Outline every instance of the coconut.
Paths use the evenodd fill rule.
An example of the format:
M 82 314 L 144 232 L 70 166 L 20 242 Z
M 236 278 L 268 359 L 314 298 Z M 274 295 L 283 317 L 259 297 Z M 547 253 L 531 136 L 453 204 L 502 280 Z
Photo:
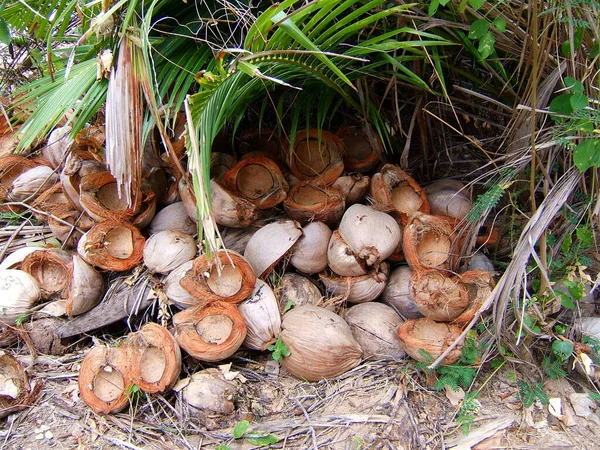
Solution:
M 237 228 L 241 228 L 249 226 L 258 219 L 257 209 L 251 202 L 229 190 L 219 182 L 213 179 L 210 180 L 211 189 L 211 201 L 215 220 L 217 224 Z M 188 214 L 195 218 L 196 214 L 191 215 L 190 208 L 187 208 Z M 196 203 L 194 198 L 193 211 L 195 212 Z M 186 203 L 186 199 L 182 196 L 182 200 Z
M 55 298 L 64 298 L 69 284 L 71 267 L 71 256 L 65 251 L 58 249 L 46 249 L 34 252 L 26 256 L 21 265 L 21 269 L 34 277 L 42 293 L 42 298 L 46 299 Z
M 235 305 L 223 302 L 214 302 L 197 306 L 186 309 L 173 316 L 174 330 L 174 335 L 181 348 L 193 357 L 202 361 L 220 361 L 233 355 L 245 340 L 247 330 L 245 322 Z
M 12 269 L 0 270 L 0 324 L 7 325 L 14 325 L 17 319 L 27 313 L 36 303 L 41 297 L 41 291 L 35 278 L 28 273 L 21 270 Z
M 179 378 L 181 370 L 181 354 L 179 346 L 175 339 L 167 329 L 155 323 L 148 322 L 135 333 L 130 333 L 127 338 L 127 349 L 130 363 L 132 380 L 142 391 L 150 393 L 163 392 L 173 387 Z
M 53 212 L 53 215 L 48 217 L 48 225 L 53 234 L 58 240 L 62 242 L 65 248 L 76 248 L 79 241 L 84 232 L 88 231 L 97 223 L 85 213 L 79 211 L 70 206 L 66 206 Z
M 29 408 L 41 393 L 42 383 L 37 383 L 35 387 L 31 386 L 24 367 L 14 356 L 2 353 L 0 356 L 0 418 L 3 418 L 18 411 Z
M 349 171 L 355 171 L 364 173 L 375 169 L 382 157 L 383 153 L 383 145 L 376 131 L 370 125 L 366 124 L 361 127 L 353 127 L 355 126 L 341 128 L 336 134 L 342 139 L 345 147 L 345 152 L 343 158 L 345 169 Z
M 413 270 L 425 270 L 431 268 L 446 268 L 449 264 L 450 257 L 452 229 L 448 222 L 441 217 L 418 213 L 415 213 L 409 220 L 404 230 L 403 237 L 404 254 L 408 263 Z
M 390 212 L 392 211 L 399 215 L 404 224 L 410 215 L 417 212 L 429 213 L 430 210 L 425 192 L 416 182 L 412 177 L 395 165 L 387 164 L 371 178 L 371 195 L 375 201 L 376 207 L 381 210 Z
M 357 259 L 351 248 L 341 236 L 338 230 L 337 230 L 332 233 L 327 250 L 327 257 L 329 268 L 336 274 L 340 276 L 361 276 L 366 274 L 367 270 L 363 268 L 364 262 Z
M 290 262 L 298 271 L 308 274 L 312 274 L 317 273 L 326 269 L 328 264 L 327 250 L 330 238 L 332 233 L 328 226 L 321 222 L 312 222 L 302 228 L 303 234 L 298 240 L 292 248 L 292 253 L 290 258 Z
M 390 271 L 390 265 L 384 262 L 365 275 L 354 277 L 338 277 L 328 271 L 319 273 L 319 279 L 322 281 L 330 295 L 340 297 L 351 303 L 360 303 L 372 301 L 378 297 L 384 291 Z
M 0 201 L 5 201 L 12 186 L 14 180 L 29 169 L 37 166 L 36 162 L 23 156 L 11 155 L 0 158 Z
M 284 203 L 284 209 L 289 217 L 303 224 L 313 221 L 320 221 L 329 226 L 334 226 L 343 215 L 345 206 L 343 193 L 324 184 L 320 178 L 315 179 L 309 179 L 301 181 L 292 187 Z
M 193 261 L 188 261 L 170 272 L 164 280 L 164 290 L 167 297 L 174 305 L 181 309 L 200 304 L 201 300 L 195 298 L 179 284 L 180 282 L 187 272 L 193 268 Z
M 73 127 L 67 126 L 63 126 L 54 129 L 49 135 L 46 146 L 42 148 L 41 153 L 44 158 L 50 163 L 53 168 L 58 168 L 65 159 L 66 154 L 73 142 L 73 139 L 69 136 Z
M 315 283 L 308 278 L 296 273 L 285 273 L 281 279 L 278 287 L 275 292 L 278 298 L 279 308 L 282 314 L 293 307 L 309 304 L 307 305 L 319 306 L 323 301 L 323 297 Z
M 247 329 L 247 334 L 243 344 L 247 348 L 255 350 L 266 350 L 268 346 L 276 341 L 281 329 L 281 317 L 279 312 L 277 299 L 272 289 L 263 281 L 257 278 L 255 287 L 252 295 L 238 305 L 239 310 L 246 323 Z
M 107 220 L 97 224 L 82 236 L 77 247 L 77 252 L 85 261 L 94 266 L 113 271 L 123 271 L 128 270 L 140 264 L 143 258 L 144 238 L 136 227 L 124 221 Z
M 152 235 L 146 240 L 143 252 L 143 257 L 144 263 L 151 273 L 159 273 L 166 274 L 184 263 L 193 259 L 197 250 L 196 242 L 192 236 L 177 230 L 165 230 Z
M 352 335 L 350 327 L 340 316 L 323 308 L 309 305 L 304 305 L 292 309 L 284 315 L 280 337 L 289 350 L 290 355 L 282 359 L 281 363 L 293 376 L 310 381 L 315 381 L 338 376 L 358 365 L 362 356 L 362 350 Z
M 262 210 L 274 207 L 283 201 L 286 197 L 289 187 L 281 171 L 275 162 L 267 157 L 257 156 L 253 156 L 244 159 L 223 175 L 222 180 L 229 190 L 241 196 L 253 204 L 257 209 Z
M 418 310 L 413 299 L 410 284 L 412 276 L 412 271 L 409 266 L 399 266 L 392 271 L 389 278 L 388 283 L 381 296 L 381 300 L 390 306 L 405 319 L 419 318 L 423 316 Z
M 453 321 L 459 317 L 467 307 L 469 303 L 469 296 L 466 287 L 461 284 L 457 276 L 449 276 L 440 271 L 433 270 L 425 272 L 414 271 L 411 281 L 411 293 L 418 310 L 426 317 L 432 320 L 439 321 Z
M 111 346 L 101 345 L 93 348 L 86 356 L 81 364 L 78 381 L 80 398 L 95 412 L 107 414 L 121 411 L 129 404 L 128 389 L 132 384 L 128 355 L 126 346 Z
M 459 327 L 445 323 L 439 323 L 426 318 L 410 319 L 400 325 L 397 332 L 403 348 L 407 354 L 415 360 L 432 363 L 436 359 L 460 336 L 461 330 Z M 459 343 L 442 362 L 442 365 L 447 365 L 456 362 L 461 356 L 461 351 L 462 343 Z
M 453 323 L 460 324 L 464 324 L 472 320 L 479 311 L 490 296 L 495 285 L 492 273 L 485 271 L 473 270 L 462 273 L 460 277 L 460 282 L 467 290 L 469 300 L 466 309 L 457 317 L 453 321 Z
M 469 212 L 472 208 L 472 203 L 469 197 L 463 193 L 452 190 L 440 190 L 427 196 L 430 207 L 431 214 L 438 215 L 436 214 L 448 216 L 460 220 L 466 217 Z
M 148 233 L 152 235 L 164 230 L 176 230 L 193 236 L 197 231 L 197 225 L 194 219 L 190 218 L 186 212 L 183 202 L 176 202 L 166 206 L 155 214 L 155 215 L 148 227 Z
M 317 177 L 326 185 L 330 185 L 340 176 L 344 169 L 343 161 L 344 145 L 341 139 L 332 133 L 322 130 L 312 129 L 300 130 L 294 138 L 292 147 L 289 152 L 286 152 L 287 162 L 292 174 L 301 180 Z
M 349 325 L 355 339 L 359 344 L 363 351 L 364 356 L 385 357 L 400 359 L 405 357 L 405 353 L 401 346 L 397 333 L 397 329 L 403 322 L 402 318 L 389 306 L 375 302 L 369 302 L 356 305 L 347 310 L 343 317 Z
M 182 391 L 182 400 L 188 405 L 206 414 L 228 415 L 234 412 L 235 408 L 234 402 L 237 389 L 235 383 L 226 380 L 222 372 L 217 369 L 210 368 L 191 375 Z
M 331 187 L 340 191 L 344 197 L 346 206 L 350 206 L 356 203 L 359 203 L 363 201 L 369 189 L 370 183 L 370 179 L 368 176 L 364 176 L 360 174 L 355 173 L 348 175 L 339 177 L 332 185 Z
M 339 233 L 352 250 L 355 256 L 369 266 L 374 266 L 392 254 L 400 241 L 400 227 L 394 218 L 387 214 L 364 205 L 356 204 L 346 210 L 339 226 Z
M 216 264 L 204 254 L 196 258 L 193 263 L 192 268 L 185 273 L 180 280 L 180 285 L 195 298 L 204 302 L 222 301 L 230 303 L 239 303 L 249 296 L 254 291 L 256 277 L 248 261 L 235 252 L 222 250 L 215 255 L 220 265 Z
M 28 169 L 15 178 L 7 195 L 7 197 L 10 201 L 19 202 L 25 201 L 30 198 L 41 193 L 50 188 L 58 181 L 58 176 L 51 167 L 40 165 L 35 167 Z
M 83 260 L 78 254 L 73 254 L 70 267 L 68 288 L 65 294 L 66 301 L 65 308 L 65 313 L 71 317 L 79 315 L 89 311 L 99 303 L 104 294 L 104 280 L 101 274 L 97 272 L 94 268 Z
M 252 267 L 258 278 L 264 278 L 274 267 L 289 251 L 302 235 L 302 230 L 299 223 L 291 220 L 283 220 L 268 224 L 253 234 L 248 242 L 244 252 L 244 257 Z

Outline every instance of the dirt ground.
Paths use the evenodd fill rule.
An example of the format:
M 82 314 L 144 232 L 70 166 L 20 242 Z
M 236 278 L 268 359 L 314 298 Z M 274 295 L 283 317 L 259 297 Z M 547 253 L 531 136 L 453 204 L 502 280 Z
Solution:
M 42 394 L 32 406 L 3 420 L 0 425 L 0 448 L 13 450 L 39 449 L 214 449 L 220 444 L 227 444 L 232 450 L 257 448 L 248 438 L 233 439 L 233 427 L 242 420 L 250 421 L 252 434 L 274 434 L 279 440 L 268 448 L 357 450 L 374 449 L 587 449 L 597 449 L 600 438 L 600 413 L 593 410 L 594 405 L 591 401 L 575 412 L 572 406 L 571 394 L 589 392 L 589 385 L 575 373 L 570 378 L 546 383 L 545 390 L 551 398 L 561 398 L 562 411 L 558 419 L 539 401 L 525 411 L 518 397 L 518 368 L 506 366 L 496 373 L 480 375 L 472 390 L 481 390 L 479 397 L 481 408 L 475 413 L 473 427 L 468 435 L 462 434 L 455 420 L 457 408 L 450 403 L 454 396 L 426 387 L 434 380 L 415 370 L 412 362 L 387 360 L 367 361 L 340 377 L 315 383 L 302 382 L 288 375 L 265 354 L 238 352 L 230 361 L 231 365 L 211 366 L 184 359 L 187 375 L 207 367 L 215 367 L 232 377 L 238 391 L 234 394 L 235 412 L 226 416 L 208 415 L 183 404 L 180 392 L 143 398 L 122 413 L 106 416 L 96 415 L 78 398 L 77 375 L 85 350 L 58 357 L 39 355 L 33 363 L 24 346 L 18 357 L 26 367 L 33 384 L 43 383 Z

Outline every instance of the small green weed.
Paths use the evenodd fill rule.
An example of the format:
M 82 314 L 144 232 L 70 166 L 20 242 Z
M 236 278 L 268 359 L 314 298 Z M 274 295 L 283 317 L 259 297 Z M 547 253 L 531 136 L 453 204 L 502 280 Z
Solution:
M 530 383 L 525 381 L 519 381 L 517 384 L 519 388 L 519 396 L 525 408 L 529 408 L 534 404 L 536 400 L 539 400 L 542 404 L 547 405 L 549 404 L 549 400 L 548 395 L 544 392 L 543 387 L 543 383 L 541 382 Z
M 291 353 L 286 345 L 282 340 L 281 337 L 278 337 L 277 341 L 266 349 L 273 352 L 272 356 L 274 360 L 278 362 L 284 357 L 290 356 Z
M 242 420 L 235 425 L 232 434 L 234 440 L 246 439 L 255 446 L 262 447 L 266 447 L 277 443 L 280 439 L 275 435 L 249 431 L 250 427 L 250 423 L 246 420 Z M 231 450 L 230 444 L 220 444 L 214 450 Z

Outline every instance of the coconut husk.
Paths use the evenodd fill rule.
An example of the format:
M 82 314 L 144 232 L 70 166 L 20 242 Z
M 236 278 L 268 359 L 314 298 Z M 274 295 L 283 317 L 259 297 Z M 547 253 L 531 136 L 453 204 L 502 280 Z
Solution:
M 464 219 L 472 208 L 472 203 L 469 197 L 463 193 L 452 190 L 440 190 L 427 195 L 428 200 L 430 207 L 430 211 L 432 215 L 445 215 L 460 220 Z
M 387 284 L 381 296 L 381 300 L 392 307 L 396 312 L 406 319 L 419 318 L 424 317 L 417 308 L 412 295 L 411 288 L 412 269 L 408 266 L 399 266 L 392 271 Z
M 302 235 L 302 230 L 299 224 L 292 220 L 280 220 L 269 224 L 254 233 L 248 242 L 244 252 L 244 258 L 248 261 L 258 278 L 264 278 L 289 251 Z
M 390 265 L 384 262 L 379 265 L 366 274 L 361 276 L 349 277 L 339 277 L 329 271 L 319 272 L 319 279 L 322 281 L 330 295 L 340 297 L 350 303 L 360 303 L 372 301 L 381 295 L 386 285 L 390 270 Z
M 20 268 L 34 277 L 39 286 L 44 299 L 59 298 L 63 298 L 67 295 L 72 265 L 71 257 L 67 252 L 57 249 L 46 249 L 31 253 L 24 258 Z
M 332 233 L 327 249 L 327 259 L 329 267 L 336 275 L 343 276 L 361 276 L 367 274 L 368 268 L 364 262 L 364 261 L 358 259 L 348 244 L 341 236 L 338 229 Z
M 382 160 L 383 156 L 383 145 L 377 133 L 370 125 L 365 123 L 362 127 L 349 126 L 341 128 L 336 134 L 343 141 L 345 148 L 345 152 L 343 156 L 344 166 L 347 171 L 354 171 L 364 173 L 374 170 Z
M 215 179 L 217 181 L 221 181 L 224 174 L 232 168 L 236 163 L 235 157 L 230 154 L 226 153 L 212 151 L 211 154 L 211 169 L 210 173 L 211 179 Z
M 375 202 L 375 207 L 383 211 L 396 213 L 404 224 L 408 221 L 408 217 L 416 212 L 420 212 L 428 214 L 430 210 L 426 195 L 424 191 L 414 179 L 397 166 L 390 164 L 386 164 L 382 169 L 371 178 L 371 184 L 370 193 Z
M 262 210 L 268 209 L 274 207 L 280 203 L 286 198 L 289 187 L 281 171 L 275 162 L 268 158 L 257 156 L 253 156 L 244 159 L 238 163 L 226 173 L 222 176 L 222 181 L 229 190 L 239 196 L 244 198 L 254 205 L 257 209 Z
M 292 146 L 289 152 L 286 152 L 286 161 L 292 174 L 300 180 L 318 177 L 322 183 L 329 186 L 340 176 L 344 169 L 343 159 L 344 149 L 344 144 L 342 140 L 334 134 L 324 130 L 310 129 L 306 129 L 298 132 L 294 138 Z
M 173 270 L 184 263 L 193 259 L 197 252 L 197 247 L 195 239 L 190 235 L 177 230 L 164 230 L 149 237 L 145 243 L 143 254 L 144 263 L 151 273 L 159 273 L 166 274 Z
M 141 205 L 141 195 L 135 196 L 137 202 L 129 207 L 126 195 L 119 195 L 118 184 L 113 175 L 107 171 L 88 174 L 82 177 L 80 181 L 80 203 L 85 212 L 96 221 L 100 221 L 109 219 L 114 220 L 127 220 L 132 218 L 139 209 Z
M 187 272 L 192 269 L 193 264 L 193 260 L 190 260 L 170 272 L 164 279 L 164 291 L 169 301 L 179 308 L 183 309 L 204 303 L 203 301 L 194 297 L 180 285 L 180 282 Z
M 37 382 L 32 388 L 24 368 L 20 362 L 13 356 L 9 354 L 0 354 L 0 419 L 19 411 L 28 408 L 36 401 L 40 394 L 43 386 L 41 382 Z
M 359 345 L 353 337 L 350 327 L 340 316 L 326 309 L 309 305 L 303 305 L 292 309 L 284 315 L 280 337 L 289 350 L 290 355 L 282 359 L 281 363 L 289 373 L 299 378 L 309 381 L 317 381 L 338 376 L 358 365 L 362 357 L 362 351 Z
M 142 326 L 139 331 L 129 334 L 127 338 L 127 348 L 130 364 L 132 381 L 143 391 L 149 393 L 164 392 L 173 387 L 179 378 L 181 370 L 181 352 L 176 340 L 166 328 L 154 323 L 149 322 Z
M 211 178 L 211 198 L 214 218 L 217 224 L 235 228 L 243 228 L 249 226 L 258 219 L 257 209 L 251 202 L 229 190 L 220 183 Z M 185 204 L 185 200 L 182 195 L 182 199 Z M 188 215 L 190 213 L 188 208 Z
M 80 201 L 80 182 L 81 178 L 92 173 L 106 171 L 106 166 L 93 158 L 93 155 L 88 152 L 76 151 L 71 151 L 66 160 L 63 168 L 60 174 L 60 180 L 64 194 L 68 197 L 71 202 L 79 211 L 83 211 Z
M 130 362 L 128 358 L 127 346 L 123 345 L 115 346 L 101 345 L 91 349 L 82 362 L 79 371 L 78 384 L 80 397 L 94 412 L 106 414 L 118 412 L 126 408 L 129 403 L 128 390 L 132 383 Z
M 97 224 L 82 236 L 78 244 L 77 251 L 84 260 L 93 266 L 112 271 L 123 271 L 128 270 L 140 264 L 143 258 L 143 251 L 145 240 L 137 228 L 125 221 L 106 220 Z
M 358 173 L 354 173 L 349 175 L 339 177 L 331 186 L 331 187 L 340 191 L 344 194 L 345 203 L 347 207 L 363 201 L 369 190 L 370 184 L 370 177 L 362 175 Z
M 245 322 L 235 305 L 223 302 L 215 302 L 185 309 L 173 316 L 174 330 L 174 335 L 181 348 L 193 357 L 202 361 L 214 362 L 223 360 L 233 355 L 242 344 L 245 339 L 247 331 Z
M 419 319 L 410 319 L 400 325 L 397 332 L 404 350 L 409 356 L 418 361 L 427 362 L 432 362 L 438 358 L 449 346 L 453 344 L 463 331 L 457 326 L 445 323 L 439 323 L 426 318 Z M 459 343 L 442 362 L 441 365 L 447 365 L 456 362 L 461 356 L 462 343 Z
M 53 168 L 59 168 L 64 161 L 68 151 L 73 142 L 73 140 L 70 135 L 72 128 L 71 126 L 62 126 L 54 129 L 50 134 L 47 140 L 46 146 L 41 149 L 42 156 L 50 163 Z
M 220 263 L 221 267 L 213 263 L 214 259 L 209 259 L 206 254 L 201 255 L 195 259 L 191 269 L 187 271 L 180 281 L 180 285 L 195 298 L 204 302 L 216 302 L 239 303 L 249 296 L 253 291 L 256 281 L 256 275 L 248 261 L 243 257 L 235 252 L 222 250 L 215 257 Z
M 344 196 L 341 191 L 328 187 L 319 179 L 307 179 L 296 184 L 289 192 L 284 204 L 284 209 L 289 217 L 303 224 L 313 221 L 320 221 L 331 227 L 335 226 L 343 215 L 345 207 Z
M 460 325 L 468 323 L 479 311 L 491 294 L 495 284 L 492 273 L 480 270 L 471 270 L 460 274 L 460 283 L 465 286 L 468 294 L 468 304 L 465 310 L 457 317 L 452 322 Z
M 69 283 L 68 288 L 64 296 L 66 299 L 65 312 L 70 317 L 77 316 L 87 312 L 98 305 L 104 294 L 104 280 L 101 274 L 97 272 L 94 268 L 82 259 L 78 254 L 74 254 L 69 269 L 68 279 Z
M 47 222 L 49 215 L 53 215 L 57 212 L 62 211 L 68 208 L 74 209 L 71 202 L 63 191 L 62 184 L 57 183 L 42 193 L 32 202 L 33 214 L 39 221 L 43 223 Z M 36 210 L 43 212 L 39 213 L 34 210 Z
M 315 283 L 310 279 L 297 273 L 285 273 L 281 279 L 275 293 L 278 299 L 279 309 L 282 314 L 291 308 L 304 305 L 322 306 L 323 300 L 323 296 Z
M 188 406 L 192 407 L 194 413 L 206 423 L 206 415 L 228 415 L 234 412 L 235 408 L 235 395 L 237 391 L 235 383 L 226 380 L 221 371 L 213 368 L 209 368 L 192 374 L 190 378 L 182 381 L 187 383 L 181 392 L 182 401 Z
M 13 155 L 0 158 L 0 201 L 4 202 L 7 198 L 13 182 L 17 177 L 29 169 L 37 166 L 36 162 L 26 157 Z
M 290 262 L 297 270 L 306 274 L 312 274 L 317 273 L 326 269 L 328 264 L 328 248 L 332 233 L 329 227 L 321 222 L 312 222 L 302 228 L 303 234 L 293 246 Z
M 97 223 L 84 212 L 78 211 L 69 205 L 56 209 L 52 215 L 47 218 L 49 227 L 55 237 L 62 242 L 65 248 L 76 248 L 79 240 L 84 232 L 88 231 Z
M 344 320 L 349 324 L 354 338 L 359 344 L 363 351 L 364 357 L 403 359 L 406 355 L 397 334 L 398 327 L 403 323 L 403 319 L 389 306 L 376 302 L 369 302 L 356 305 L 347 310 L 343 316 Z
M 413 272 L 411 283 L 411 291 L 412 297 L 419 312 L 429 319 L 441 322 L 449 322 L 453 321 L 463 313 L 469 304 L 469 296 L 467 290 L 457 276 L 447 275 L 440 271 L 435 270 L 423 271 L 418 270 Z
M 238 145 L 240 154 L 245 157 L 249 154 L 256 155 L 260 155 L 271 159 L 277 162 L 283 154 L 285 150 L 283 142 L 274 130 L 262 128 L 257 129 L 249 129 L 238 133 L 239 143 Z
M 413 270 L 427 270 L 433 268 L 450 268 L 452 256 L 450 252 L 452 247 L 453 231 L 447 220 L 441 217 L 418 213 L 412 216 L 404 229 L 403 238 L 403 243 L 404 253 L 406 260 Z
M 246 323 L 247 329 L 247 334 L 243 344 L 247 348 L 255 350 L 266 350 L 268 346 L 275 342 L 281 330 L 281 317 L 279 312 L 277 299 L 271 287 L 261 280 L 257 279 L 254 291 L 249 297 L 238 305 L 239 310 Z
M 151 235 L 166 230 L 175 230 L 180 231 L 189 235 L 197 234 L 198 228 L 196 221 L 189 217 L 182 202 L 176 202 L 166 206 L 156 213 L 148 228 L 148 233 Z
M 16 269 L 5 269 L 0 272 L 0 325 L 5 325 L 9 326 L 14 325 L 19 317 L 29 312 L 31 309 L 41 297 L 41 292 L 39 287 L 35 278 L 28 273 L 24 271 Z
M 401 239 L 400 232 L 400 227 L 393 217 L 385 213 L 364 205 L 356 204 L 346 210 L 338 228 L 340 235 L 348 245 L 356 257 L 369 267 L 375 266 L 388 257 L 395 251 Z
M 37 165 L 32 168 L 27 169 L 19 175 L 13 180 L 10 188 L 7 194 L 7 199 L 14 202 L 23 202 L 31 200 L 56 184 L 58 180 L 58 176 L 53 169 L 45 165 Z

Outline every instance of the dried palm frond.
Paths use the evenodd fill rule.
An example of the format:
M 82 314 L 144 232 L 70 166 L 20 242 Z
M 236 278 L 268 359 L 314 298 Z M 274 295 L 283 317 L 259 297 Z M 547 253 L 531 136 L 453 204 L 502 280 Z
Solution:
M 132 43 L 130 37 L 126 35 L 121 41 L 119 55 L 116 69 L 112 69 L 109 81 L 106 104 L 106 160 L 112 174 L 117 181 L 117 189 L 120 199 L 124 196 L 129 207 L 135 207 L 140 200 L 140 194 L 142 163 L 141 157 L 143 112 L 141 90 L 134 65 L 132 52 L 138 51 Z

